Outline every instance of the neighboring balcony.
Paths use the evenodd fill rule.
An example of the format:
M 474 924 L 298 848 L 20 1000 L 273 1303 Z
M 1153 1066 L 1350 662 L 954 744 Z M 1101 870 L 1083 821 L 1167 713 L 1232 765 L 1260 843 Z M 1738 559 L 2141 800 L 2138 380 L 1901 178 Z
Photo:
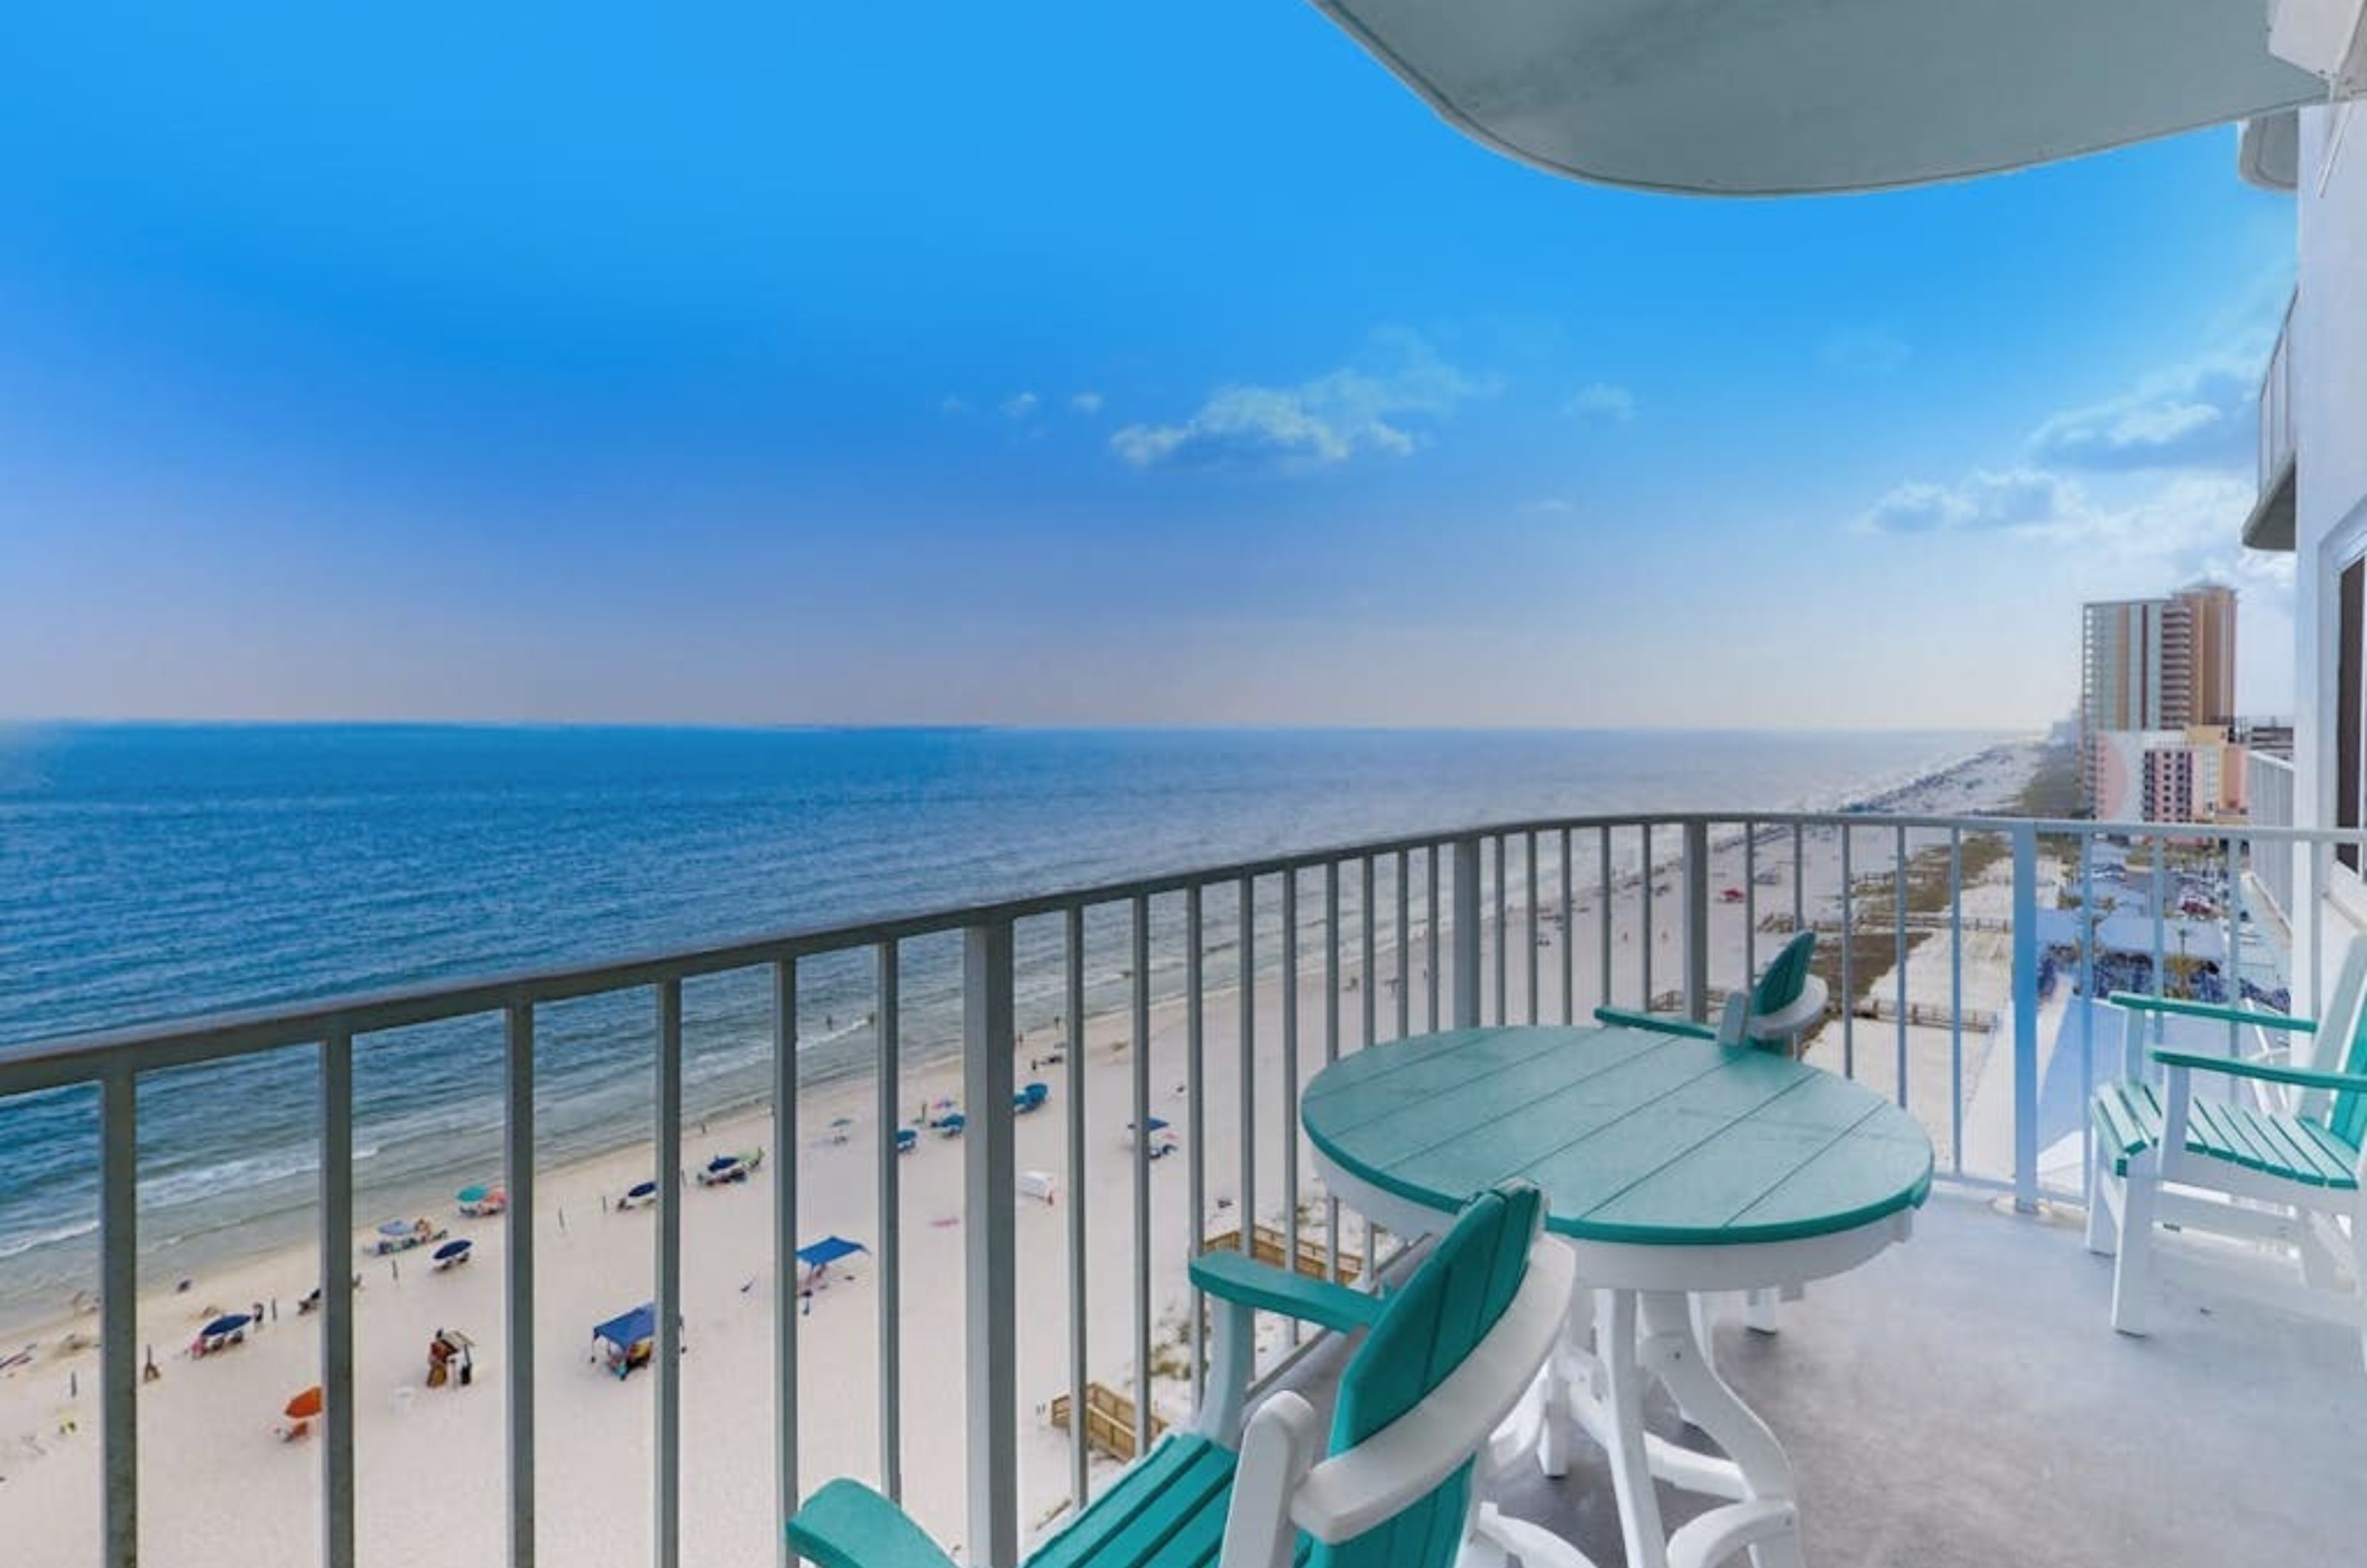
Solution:
M 2362 837 L 2264 827 L 1772 812 L 1557 819 L 1389 840 L 567 969 L 0 1050 L 0 1100 L 35 1095 L 89 1123 L 98 1235 L 95 1355 L 37 1364 L 65 1412 L 37 1461 L 0 1450 L 0 1562 L 171 1564 L 235 1541 L 240 1568 L 376 1562 L 747 1564 L 776 1562 L 787 1502 L 840 1472 L 881 1483 L 974 1568 L 1007 1568 L 1192 1401 L 1206 1369 L 1202 1305 L 1181 1282 L 1191 1252 L 1239 1245 L 1363 1285 L 1388 1278 L 1406 1245 L 1329 1200 L 1297 1122 L 1301 1089 L 1333 1058 L 1463 1016 L 1507 1024 L 1582 1022 L 1600 1000 L 1702 1013 L 1806 926 L 1836 1004 L 1807 1059 L 1897 1100 L 1931 1134 L 1940 1186 L 1906 1246 L 1784 1307 L 1774 1337 L 1721 1325 L 1718 1359 L 1797 1458 L 1810 1561 L 1821 1564 L 2340 1562 L 2367 1537 L 2367 1433 L 2356 1335 L 2216 1298 L 2166 1296 L 2149 1339 L 2122 1339 L 2107 1325 L 2111 1267 L 2081 1246 L 2090 1089 L 2122 1070 L 2121 1014 L 2090 999 L 2115 988 L 2317 1010 L 2293 983 L 2264 887 L 2279 864 Z M 303 1279 L 323 1281 L 322 1308 L 221 1358 L 182 1359 L 193 1303 L 170 1292 L 169 1237 L 142 1236 L 142 1164 L 169 1098 L 273 1056 L 302 1071 L 321 1173 Z M 377 1043 L 427 1029 L 482 1058 L 485 1102 L 448 1107 L 456 1149 L 480 1125 L 509 1212 L 476 1224 L 469 1269 L 430 1276 L 426 1250 L 348 1265 L 400 1197 L 357 1182 Z M 537 1056 L 562 1048 L 589 1009 L 647 1042 L 647 1145 L 586 1169 L 553 1148 L 567 1107 L 537 1091 Z M 816 1036 L 798 981 L 844 964 L 877 977 L 876 1051 L 866 1074 L 812 1083 L 792 1042 Z M 1609 1564 L 1621 1560 L 1609 1481 L 1596 1455 L 1559 1482 L 1524 1483 L 1508 1499 Z M 405 1315 L 440 1310 L 453 1290 L 483 1291 L 470 1393 L 427 1393 Z M 754 1010 L 760 1102 L 709 1114 L 700 1097 L 735 987 Z M 1321 1387 L 1334 1347 L 1274 1322 L 1258 1348 L 1261 1378 Z M 648 1300 L 651 1356 L 627 1378 L 587 1363 L 589 1329 Z M 710 1189 L 691 1180 L 727 1133 L 769 1153 L 749 1180 Z M 300 1444 L 267 1436 L 281 1400 L 317 1381 L 326 1412 Z M 945 1032 L 912 998 L 930 965 L 958 981 Z M 825 1235 L 865 1248 L 850 1264 L 799 1260 Z M 610 1200 L 655 1171 L 648 1209 L 612 1213 Z M 293 1517 L 260 1477 L 305 1476 Z M 2303 913 L 2292 944 L 2325 951 L 2321 916 Z M 941 1089 L 968 1112 L 957 1137 L 934 1111 Z M 466 1498 L 483 1499 L 483 1529 L 453 1534 Z M 269 1400 L 244 1372 L 270 1356 Z M 151 1343 L 165 1375 L 141 1381 Z
M 2258 394 L 2259 434 L 2257 452 L 2258 498 L 2243 526 L 2241 539 L 2246 547 L 2268 551 L 2291 551 L 2295 547 L 2296 468 L 2297 455 L 2294 434 L 2293 381 L 2291 358 L 2293 303 L 2290 301 Z

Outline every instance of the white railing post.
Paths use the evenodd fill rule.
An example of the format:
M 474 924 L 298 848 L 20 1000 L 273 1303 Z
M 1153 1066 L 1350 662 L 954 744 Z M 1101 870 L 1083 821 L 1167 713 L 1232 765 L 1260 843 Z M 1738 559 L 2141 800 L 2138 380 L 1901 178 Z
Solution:
M 1014 932 L 1008 919 L 967 927 L 964 935 L 964 1102 L 972 1117 L 964 1138 L 967 1383 L 966 1419 L 968 1464 L 968 1562 L 981 1568 L 1015 1568 L 1018 1560 L 1017 1392 L 1014 1089 Z
M 136 1265 L 137 1149 L 136 1073 L 119 1066 L 102 1077 L 101 1347 L 103 1495 L 106 1568 L 137 1568 L 139 1552 L 137 1401 L 139 1371 Z
M 1708 821 L 1696 817 L 1684 821 L 1682 836 L 1685 895 L 1684 1007 L 1687 1017 L 1698 1021 L 1707 1019 L 1709 1004 L 1709 866 Z
M 670 977 L 659 983 L 656 1101 L 656 1251 L 654 1392 L 656 1409 L 654 1504 L 655 1562 L 658 1568 L 677 1568 L 680 1561 L 680 1416 L 683 1058 L 683 982 Z
M 325 1038 L 321 1046 L 322 1138 L 320 1237 L 323 1302 L 321 1326 L 324 1428 L 323 1515 L 324 1560 L 330 1568 L 351 1568 L 356 1560 L 355 1424 L 352 1396 L 354 1367 L 353 1311 L 353 1043 L 350 1035 L 339 1032 Z
M 1481 1021 L 1481 845 L 1477 836 L 1457 839 L 1453 845 L 1453 939 L 1454 942 L 1453 1026 L 1458 1029 L 1478 1028 Z
M 786 1568 L 797 1561 L 785 1534 L 787 1518 L 800 1503 L 798 1322 L 797 1283 L 798 1123 L 797 1110 L 798 1066 L 797 1058 L 798 966 L 794 957 L 777 960 L 774 966 L 773 1119 L 776 1402 L 776 1541 L 777 1560 Z
M 2034 1213 L 2037 1207 L 2038 1001 L 2038 948 L 2036 924 L 2037 838 L 2034 823 L 2017 823 L 2012 829 L 2012 987 L 2014 1022 L 2014 1203 L 2019 1212 Z
M 505 1371 L 509 1568 L 534 1568 L 537 1548 L 535 1464 L 536 1447 L 534 1353 L 535 1077 L 533 1003 L 511 1002 L 506 1010 L 503 1179 L 506 1190 L 504 1280 Z

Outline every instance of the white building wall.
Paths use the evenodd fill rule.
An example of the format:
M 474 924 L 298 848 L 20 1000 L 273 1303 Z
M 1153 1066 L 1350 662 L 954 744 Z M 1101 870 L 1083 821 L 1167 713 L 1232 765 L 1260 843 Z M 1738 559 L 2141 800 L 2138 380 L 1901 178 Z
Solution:
M 2296 467 L 2294 821 L 2303 826 L 2330 826 L 2333 820 L 2334 738 L 2339 573 L 2367 551 L 2367 103 L 2301 111 L 2296 201 L 2298 274 L 2291 336 Z M 2351 923 L 2367 926 L 2367 897 L 2339 869 L 2332 904 L 2338 918 L 2325 922 L 2328 948 L 2344 939 Z M 2351 121 L 2336 146 L 2337 118 L 2346 113 Z M 2307 874 L 2311 856 L 2296 869 Z

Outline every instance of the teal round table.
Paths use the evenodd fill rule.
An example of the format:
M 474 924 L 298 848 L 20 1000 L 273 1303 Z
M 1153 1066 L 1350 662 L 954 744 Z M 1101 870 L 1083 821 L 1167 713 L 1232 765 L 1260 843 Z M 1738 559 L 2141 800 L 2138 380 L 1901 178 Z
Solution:
M 1514 1450 L 1534 1450 L 1549 1474 L 1563 1474 L 1573 1427 L 1599 1440 L 1610 1459 L 1631 1565 L 1689 1568 L 1751 1549 L 1761 1568 L 1801 1562 L 1793 1471 L 1773 1434 L 1717 1375 L 1706 1353 L 1702 1304 L 1710 1292 L 1788 1290 L 1853 1269 L 1909 1234 L 1912 1213 L 1929 1193 L 1934 1162 L 1929 1136 L 1901 1108 L 1862 1086 L 1777 1054 L 1633 1029 L 1529 1027 L 1462 1030 L 1375 1045 L 1323 1069 L 1302 1096 L 1302 1120 L 1330 1191 L 1382 1226 L 1410 1236 L 1433 1231 L 1475 1190 L 1513 1177 L 1533 1180 L 1547 1196 L 1547 1227 L 1576 1248 L 1581 1280 L 1598 1294 L 1574 1320 Z M 1727 1461 L 1666 1444 L 1642 1430 L 1646 1380 L 1665 1382 L 1690 1420 L 1719 1442 Z M 1581 1558 L 1536 1529 L 1483 1511 L 1482 1534 L 1525 1561 Z M 1727 1499 L 1669 1537 L 1661 1527 L 1653 1477 Z

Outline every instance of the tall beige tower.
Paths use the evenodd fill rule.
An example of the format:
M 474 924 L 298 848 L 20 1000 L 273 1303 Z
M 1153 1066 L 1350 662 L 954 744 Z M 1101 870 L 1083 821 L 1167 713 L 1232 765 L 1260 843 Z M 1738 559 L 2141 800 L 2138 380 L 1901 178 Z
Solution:
M 2185 723 L 2193 726 L 2225 727 L 2236 719 L 2236 653 L 2237 596 L 2233 588 L 2205 581 L 2180 591 L 2171 603 L 2184 614 L 2190 672 L 2191 713 Z

